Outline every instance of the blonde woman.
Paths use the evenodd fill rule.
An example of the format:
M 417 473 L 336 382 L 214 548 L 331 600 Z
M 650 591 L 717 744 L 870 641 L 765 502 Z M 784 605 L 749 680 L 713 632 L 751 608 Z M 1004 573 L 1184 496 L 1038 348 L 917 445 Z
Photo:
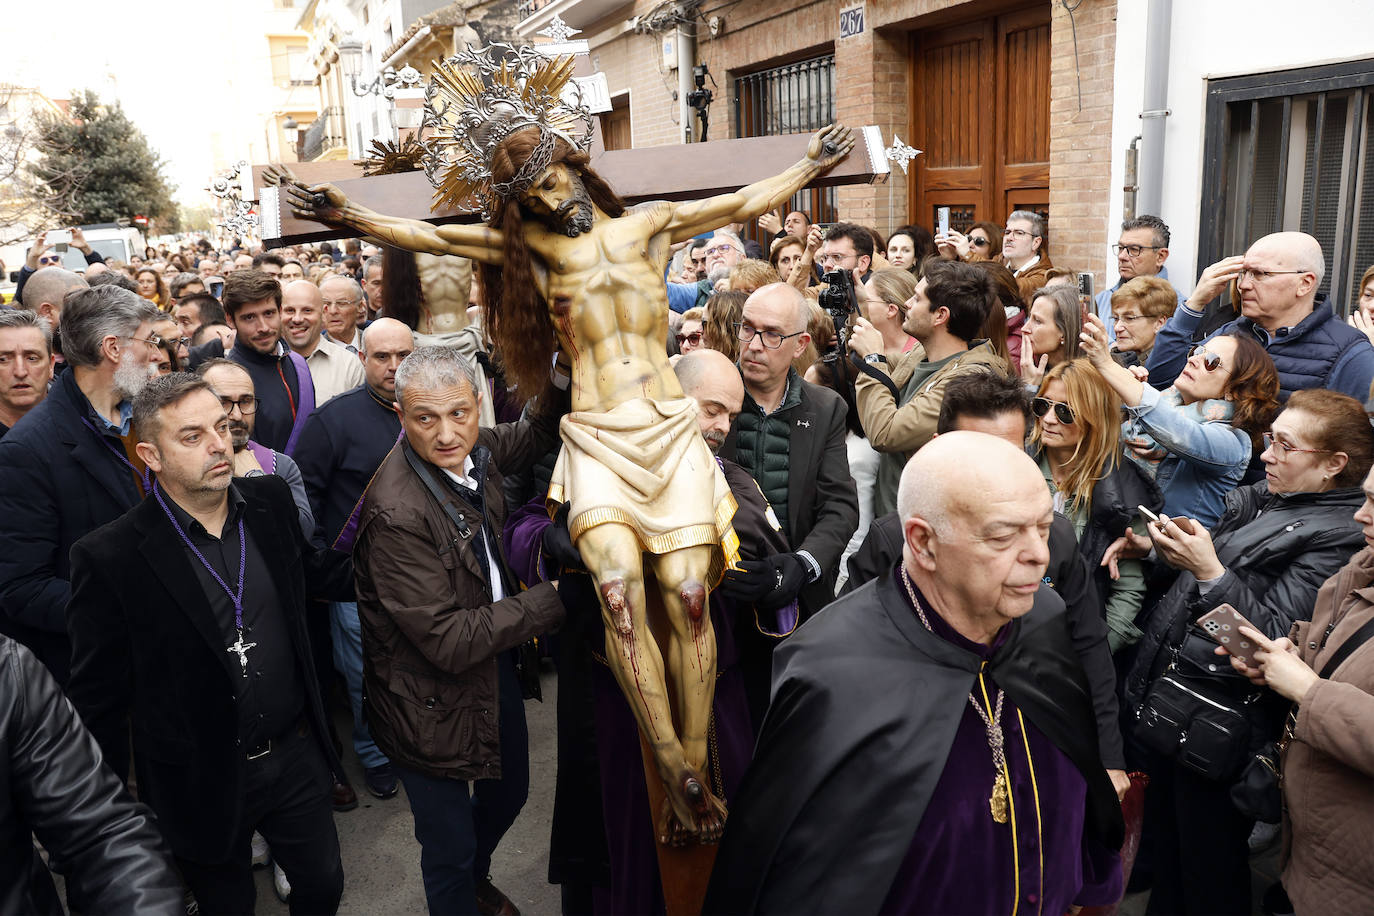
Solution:
M 1105 601 L 1110 647 L 1114 652 L 1134 643 L 1142 635 L 1135 623 L 1146 589 L 1140 560 L 1123 560 L 1117 564 L 1118 577 L 1113 579 L 1102 563 L 1105 552 L 1129 524 L 1144 534 L 1137 510 L 1140 504 L 1157 511 L 1163 503 L 1156 487 L 1123 457 L 1120 398 L 1086 359 L 1076 359 L 1053 366 L 1045 375 L 1031 404 L 1036 423 L 1031 438 L 1031 454 L 1038 462 L 1054 497 L 1054 506 L 1074 523 L 1080 550 L 1094 570 L 1099 593 Z

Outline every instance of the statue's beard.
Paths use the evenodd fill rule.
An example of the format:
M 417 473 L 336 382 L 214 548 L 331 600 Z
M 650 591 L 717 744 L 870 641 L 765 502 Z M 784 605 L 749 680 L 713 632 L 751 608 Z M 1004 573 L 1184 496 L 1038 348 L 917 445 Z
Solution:
M 549 218 L 547 224 L 552 231 L 571 237 L 575 237 L 588 232 L 592 229 L 594 210 L 592 202 L 584 184 L 575 180 L 572 199 L 566 202 L 560 210 Z

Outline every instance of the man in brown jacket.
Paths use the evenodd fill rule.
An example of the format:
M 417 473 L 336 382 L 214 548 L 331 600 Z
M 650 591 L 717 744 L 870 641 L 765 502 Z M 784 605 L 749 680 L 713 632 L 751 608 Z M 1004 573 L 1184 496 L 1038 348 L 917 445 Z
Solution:
M 1009 368 L 987 341 L 978 339 L 992 307 L 999 307 L 989 274 L 974 265 L 956 261 L 931 261 L 908 306 L 902 329 L 920 343 L 889 366 L 881 333 L 864 319 L 858 319 L 848 343 L 859 372 L 855 384 L 856 400 L 862 427 L 873 448 L 882 453 L 874 496 L 874 518 L 896 510 L 897 486 L 907 459 L 934 436 L 946 386 L 952 378 L 975 371 L 993 371 L 1006 375 Z
M 422 851 L 422 871 L 430 913 L 519 913 L 509 899 L 492 885 L 487 874 L 493 851 L 524 805 L 528 790 L 528 740 L 522 698 L 510 650 L 560 624 L 565 614 L 554 583 L 539 584 L 522 592 L 508 569 L 501 537 L 506 513 L 501 486 L 503 472 L 525 470 L 556 443 L 558 418 L 552 409 L 522 422 L 478 429 L 480 390 L 473 367 L 454 347 L 423 347 L 410 354 L 395 374 L 397 406 L 405 435 L 381 465 L 364 498 L 354 553 L 358 604 L 364 655 L 364 706 L 374 740 L 394 765 L 406 789 Z
M 1004 263 L 1013 273 L 1017 281 L 1019 291 L 1028 310 L 1032 304 L 1032 296 L 1035 291 L 1045 286 L 1049 271 L 1053 267 L 1046 248 L 1046 230 L 1044 217 L 1034 211 L 1017 210 L 1009 214 L 1003 236 L 1002 258 Z

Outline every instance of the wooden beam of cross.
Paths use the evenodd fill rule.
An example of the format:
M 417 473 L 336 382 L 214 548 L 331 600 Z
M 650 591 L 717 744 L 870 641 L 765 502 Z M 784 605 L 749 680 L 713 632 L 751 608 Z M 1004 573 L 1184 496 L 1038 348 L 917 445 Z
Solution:
M 604 178 L 628 205 L 650 200 L 694 200 L 731 192 L 754 182 L 781 173 L 805 156 L 812 134 L 808 133 L 601 152 L 592 159 L 591 168 Z M 475 212 L 448 209 L 430 210 L 434 191 L 423 171 L 361 178 L 361 168 L 350 162 L 291 163 L 292 172 L 305 185 L 332 182 L 355 204 L 389 215 L 423 220 L 436 225 L 480 220 Z M 260 189 L 261 238 L 267 248 L 355 236 L 357 231 L 295 217 L 276 187 L 263 187 L 262 173 L 268 166 L 254 165 L 253 186 Z M 809 187 L 822 187 L 882 182 L 888 178 L 889 167 L 880 130 L 875 126 L 862 127 L 855 150 Z

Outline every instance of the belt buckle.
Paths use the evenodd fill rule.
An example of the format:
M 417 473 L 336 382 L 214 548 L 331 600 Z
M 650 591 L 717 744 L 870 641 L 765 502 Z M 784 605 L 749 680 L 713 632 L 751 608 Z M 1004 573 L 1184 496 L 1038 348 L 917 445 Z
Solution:
M 261 745 L 262 749 L 257 754 L 250 751 L 247 755 L 246 759 L 250 761 L 255 760 L 270 754 L 272 749 L 270 740 Z

